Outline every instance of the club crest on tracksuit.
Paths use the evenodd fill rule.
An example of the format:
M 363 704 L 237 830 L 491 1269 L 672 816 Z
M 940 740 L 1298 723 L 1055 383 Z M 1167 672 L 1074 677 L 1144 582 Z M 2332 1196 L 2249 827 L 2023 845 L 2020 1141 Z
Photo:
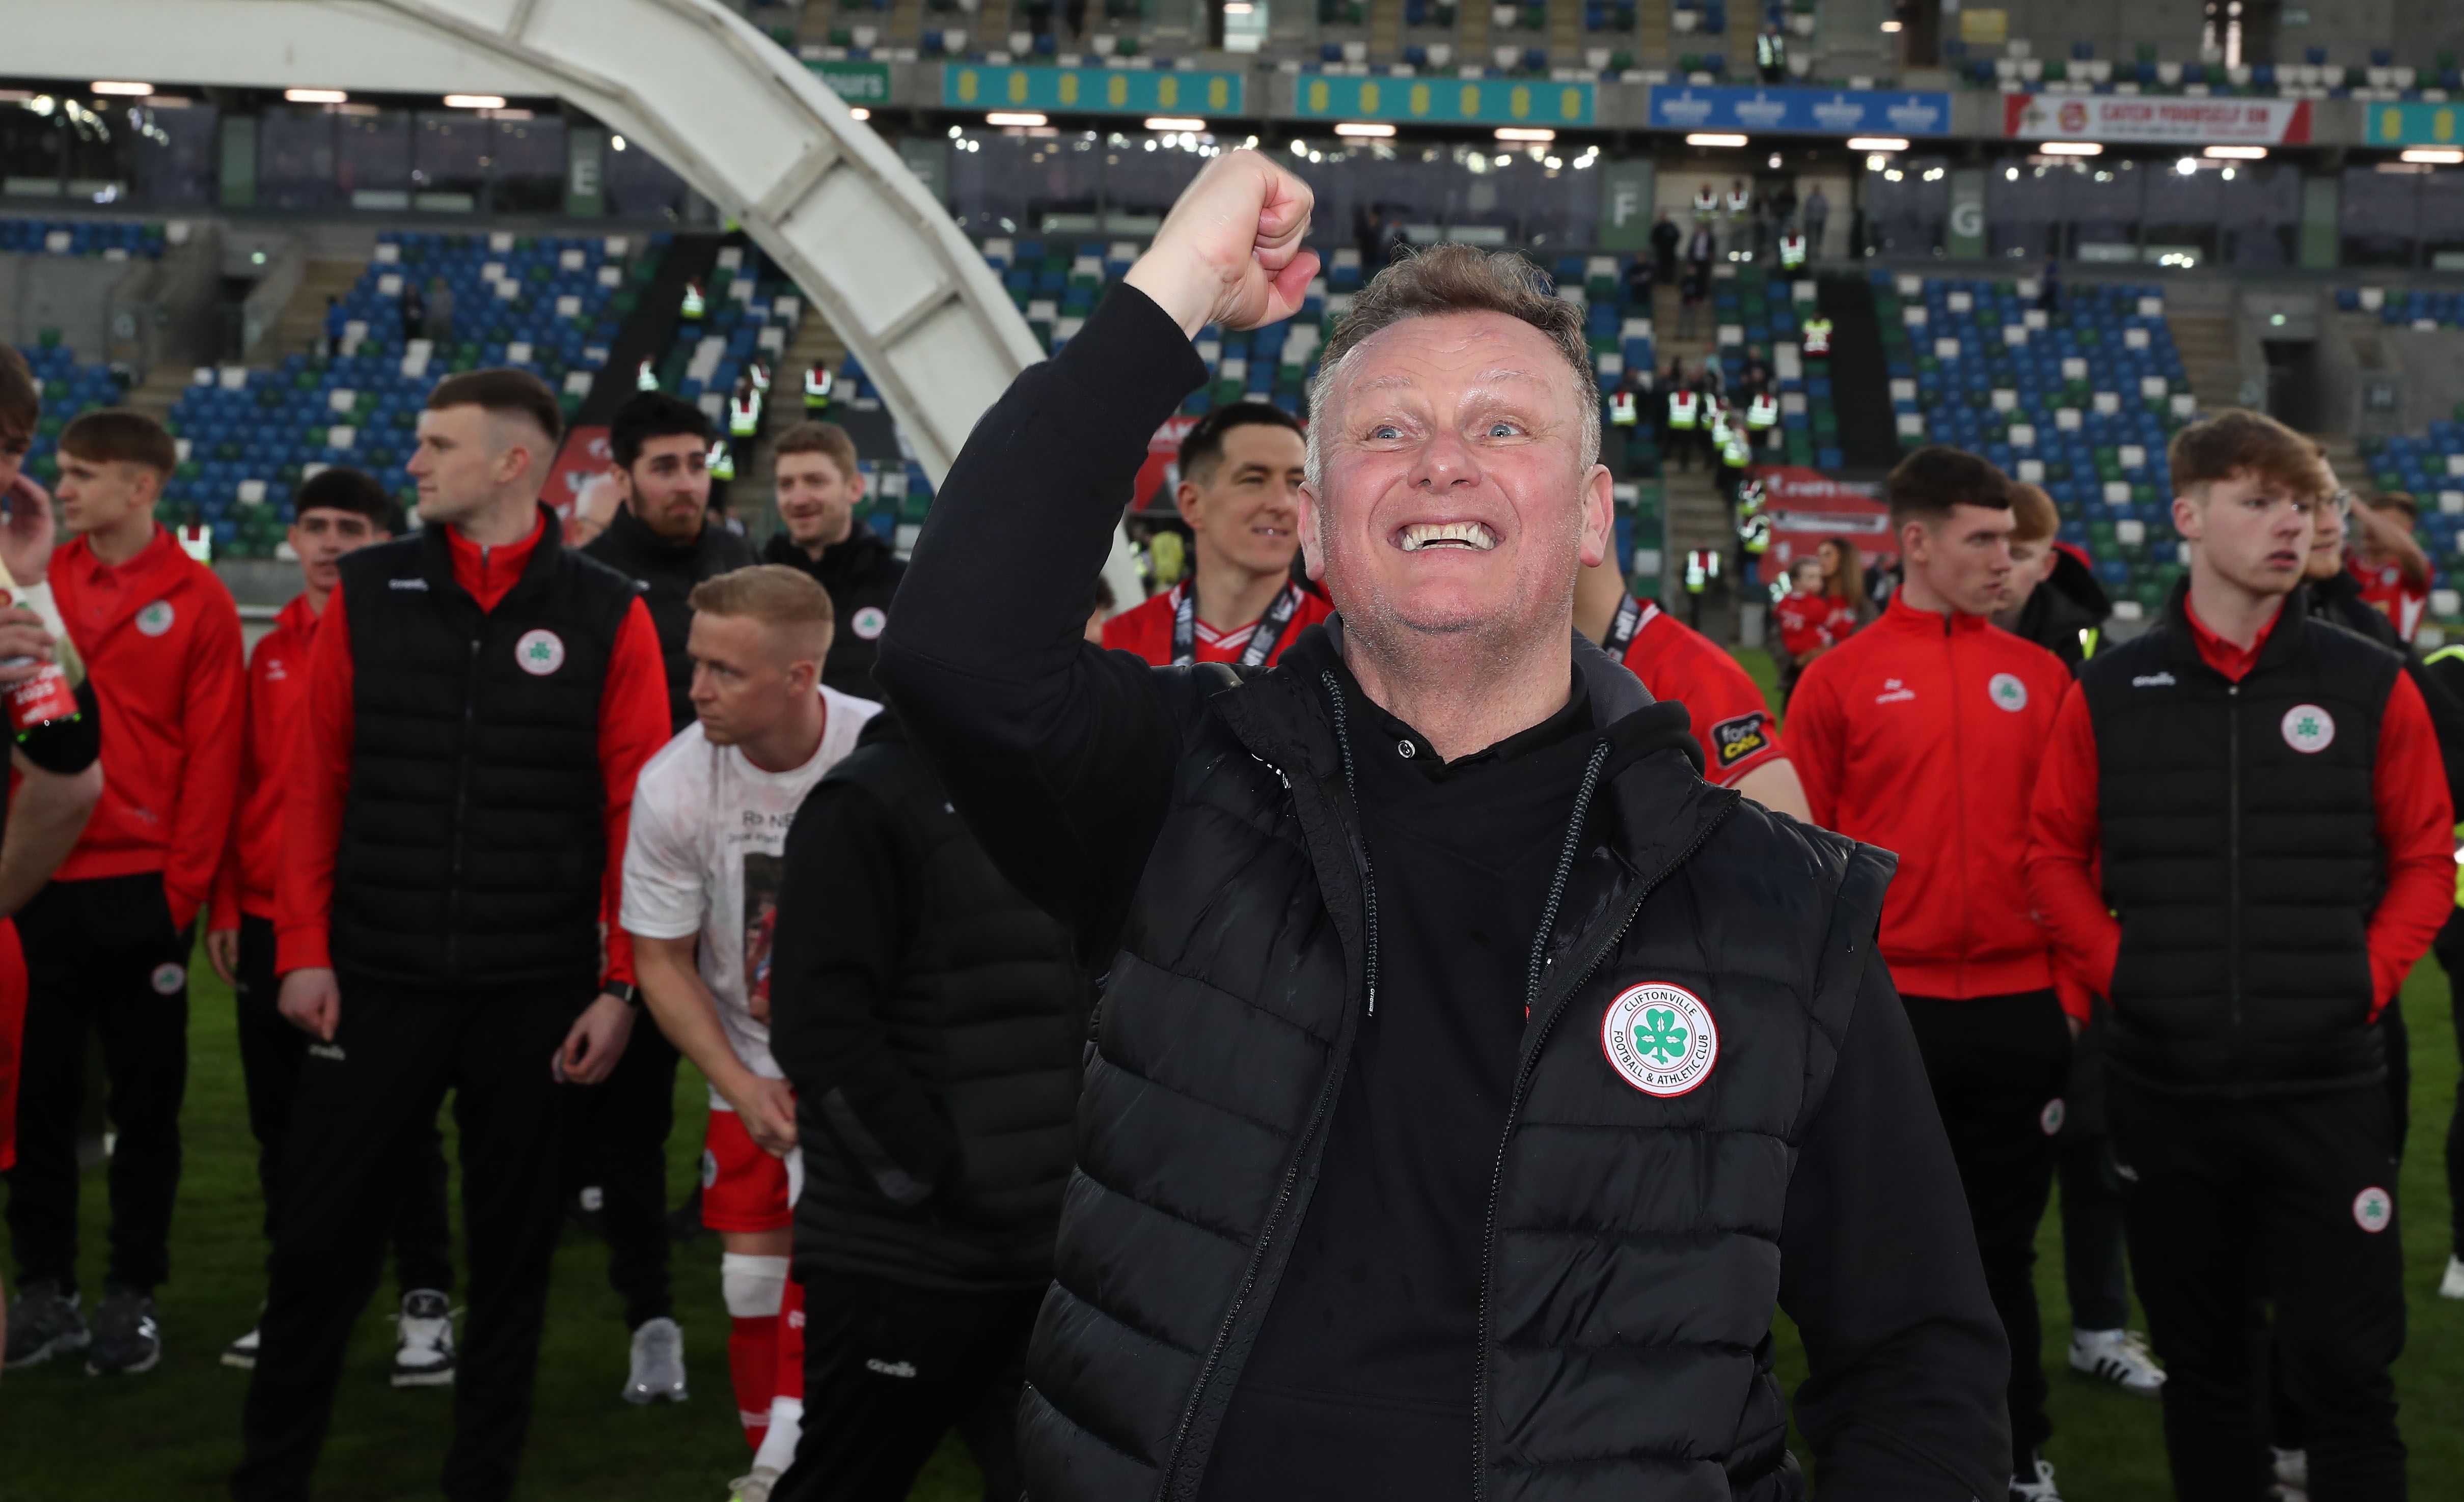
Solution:
M 1718 1054 L 1717 1029 L 1705 1005 L 1690 991 L 1669 983 L 1650 982 L 1625 989 L 1609 1004 L 1602 1021 L 1602 1047 L 1608 1062 L 1628 1084 L 1646 1095 L 1666 1099 L 1685 1095 L 1700 1085 L 1713 1069 Z
M 565 661 L 565 648 L 560 637 L 552 631 L 541 628 L 526 632 L 517 641 L 516 648 L 517 662 L 523 670 L 535 676 L 545 676 L 555 673 Z
M 1989 682 L 1989 696 L 1996 707 L 2010 712 L 2016 712 L 2026 708 L 2029 699 L 2028 690 L 2023 681 L 2015 674 L 2003 672 L 1994 674 Z
M 2357 1225 L 2365 1232 L 2376 1233 L 2387 1229 L 2392 1223 L 2393 1206 L 2391 1195 L 2383 1187 L 2369 1186 L 2359 1192 L 2353 1201 L 2352 1213 Z
M 2281 731 L 2286 744 L 2299 752 L 2315 753 L 2327 749 L 2333 742 L 2336 732 L 2335 722 L 2327 710 L 2316 705 L 2302 704 L 2288 709 L 2281 720 Z

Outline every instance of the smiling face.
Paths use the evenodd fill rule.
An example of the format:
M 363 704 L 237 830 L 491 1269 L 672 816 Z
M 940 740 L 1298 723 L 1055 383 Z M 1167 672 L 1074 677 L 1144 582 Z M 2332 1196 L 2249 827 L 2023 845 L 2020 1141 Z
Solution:
M 2300 581 L 2314 543 L 2314 520 L 2317 509 L 2327 501 L 2281 478 L 2245 470 L 2193 488 L 2173 501 L 2173 519 L 2181 534 L 2195 545 L 2194 567 L 2201 567 L 2255 596 L 2284 595 Z
M 1181 512 L 1195 534 L 1201 568 L 1216 557 L 1255 576 L 1287 572 L 1299 542 L 1298 530 L 1307 457 L 1301 435 L 1276 424 L 1246 423 L 1223 432 L 1221 454 L 1209 471 L 1181 485 L 1177 497 Z
M 1541 634 L 1568 632 L 1575 570 L 1606 556 L 1611 525 L 1611 477 L 1594 459 L 1597 440 L 1586 429 L 1594 400 L 1556 345 L 1535 328 L 1503 313 L 1472 312 L 1405 318 L 1369 337 L 1341 359 L 1314 431 L 1316 474 L 1304 495 L 1303 540 L 1311 577 L 1321 578 L 1351 629 L 1385 653 L 1409 653 L 1417 640 L 1469 635 L 1518 648 Z

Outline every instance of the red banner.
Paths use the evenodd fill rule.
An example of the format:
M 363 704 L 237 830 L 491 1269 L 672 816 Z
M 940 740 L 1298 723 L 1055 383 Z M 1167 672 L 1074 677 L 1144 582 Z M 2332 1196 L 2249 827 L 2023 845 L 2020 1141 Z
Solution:
M 1764 487 L 1771 528 L 1771 545 L 1762 558 L 1762 577 L 1766 583 L 1782 577 L 1793 557 L 1814 552 L 1823 540 L 1841 537 L 1852 543 L 1867 565 L 1894 554 L 1886 510 L 1876 483 L 1837 480 L 1810 468 L 1776 466 L 1755 468 L 1754 475 Z
M 2014 139 L 2152 143 L 2292 145 L 2311 141 L 2311 104 L 2309 100 L 2216 97 L 2126 95 L 2018 94 L 2006 96 L 2005 135 Z
M 554 461 L 541 498 L 563 520 L 569 520 L 582 488 L 589 481 L 612 468 L 607 428 L 602 424 L 570 428 Z

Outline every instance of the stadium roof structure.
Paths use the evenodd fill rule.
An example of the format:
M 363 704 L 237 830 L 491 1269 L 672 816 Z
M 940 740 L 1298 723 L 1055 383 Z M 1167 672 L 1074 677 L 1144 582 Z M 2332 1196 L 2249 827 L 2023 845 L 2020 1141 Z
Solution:
M 648 149 L 734 219 L 807 293 L 862 362 L 934 481 L 941 479 L 975 422 L 1023 367 L 1044 357 L 1035 337 L 980 255 L 887 142 L 856 120 L 825 82 L 717 0 L 12 0 L 12 70 L 31 76 L 162 80 L 180 84 L 565 98 Z

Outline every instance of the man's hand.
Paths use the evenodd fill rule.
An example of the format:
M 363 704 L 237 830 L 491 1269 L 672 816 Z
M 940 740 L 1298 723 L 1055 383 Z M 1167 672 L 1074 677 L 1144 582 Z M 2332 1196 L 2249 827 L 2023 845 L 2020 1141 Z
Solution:
M 332 1042 L 338 1026 L 340 1000 L 336 973 L 331 968 L 311 968 L 293 970 L 282 976 L 277 1010 L 285 1019 L 321 1041 Z
M 55 536 L 55 524 L 51 498 L 42 486 L 22 471 L 5 494 L 6 523 L 0 525 L 0 563 L 5 563 L 11 577 L 23 588 L 45 582 Z
M 1303 247 L 1313 197 L 1307 184 L 1261 152 L 1244 148 L 1218 158 L 1183 191 L 1146 252 L 1124 278 L 1153 299 L 1192 337 L 1210 322 L 1239 331 L 1287 318 L 1297 312 L 1318 269 L 1318 256 Z
M 209 962 L 216 974 L 227 984 L 235 984 L 239 948 L 239 931 L 234 928 L 209 928 L 206 935 L 205 946 Z
M 614 1069 L 626 1047 L 633 1023 L 634 1008 L 618 996 L 603 993 L 576 1019 L 556 1059 L 565 1082 L 594 1084 L 603 1081 Z
M 743 1078 L 721 1091 L 754 1143 L 769 1155 L 783 1158 L 797 1147 L 798 1138 L 794 1093 L 787 1081 L 746 1074 Z

